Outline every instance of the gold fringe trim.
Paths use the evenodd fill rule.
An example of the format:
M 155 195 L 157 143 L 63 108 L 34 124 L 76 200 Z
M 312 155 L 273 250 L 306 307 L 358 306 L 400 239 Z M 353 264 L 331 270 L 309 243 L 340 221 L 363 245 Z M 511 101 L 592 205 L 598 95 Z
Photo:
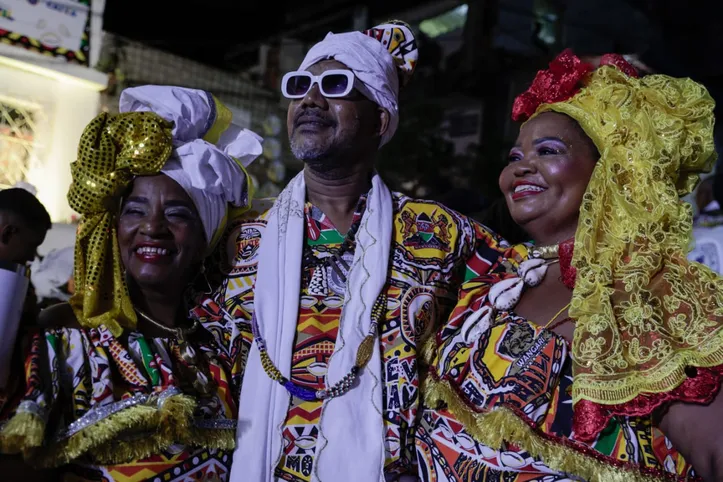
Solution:
M 492 448 L 502 447 L 504 441 L 510 441 L 534 457 L 542 460 L 551 469 L 580 477 L 589 482 L 661 482 L 669 479 L 641 473 L 638 471 L 609 465 L 593 457 L 561 444 L 545 439 L 510 410 L 505 408 L 499 408 L 483 414 L 475 412 L 465 404 L 447 381 L 438 381 L 429 376 L 423 389 L 425 404 L 432 407 L 441 401 L 447 404 L 448 408 L 464 426 L 467 431 L 479 442 Z
M 202 446 L 210 449 L 227 450 L 234 450 L 236 443 L 236 430 L 232 429 L 200 429 L 193 427 L 184 441 L 188 445 L 192 445 Z
M 146 458 L 159 453 L 175 443 L 184 445 L 204 447 L 210 449 L 231 450 L 235 449 L 235 430 L 217 430 L 211 429 L 205 430 L 192 428 L 181 437 L 175 439 L 169 439 L 161 433 L 149 433 L 135 440 L 113 440 L 92 449 L 89 453 L 94 461 L 102 465 L 109 465 L 129 462 Z
M 27 461 L 44 468 L 62 466 L 86 454 L 99 464 L 108 465 L 124 463 L 149 457 L 177 443 L 223 450 L 233 450 L 235 446 L 235 429 L 198 429 L 191 424 L 196 402 L 194 398 L 184 395 L 170 396 L 159 409 L 153 404 L 143 404 L 127 408 L 83 429 L 67 439 L 43 448 L 45 424 L 39 417 L 30 413 L 20 413 L 11 418 L 0 433 L 0 450 L 5 454 L 23 453 Z M 126 430 L 139 436 L 133 440 L 125 440 L 120 438 Z
M 27 412 L 22 412 L 13 416 L 4 426 L 0 432 L 0 451 L 4 454 L 11 454 L 26 453 L 33 449 L 40 447 L 43 444 L 45 431 L 45 423 L 40 417 L 35 414 Z
M 438 349 L 437 344 L 436 334 L 432 334 L 422 345 L 419 358 L 423 361 L 425 365 L 430 366 L 434 361 Z
M 148 433 L 135 440 L 111 440 L 99 446 L 92 448 L 88 453 L 93 461 L 101 465 L 111 465 L 129 463 L 135 460 L 139 460 L 144 459 L 158 453 L 167 448 L 175 442 L 164 439 L 159 433 Z
M 186 395 L 174 395 L 165 400 L 160 408 L 147 405 L 139 405 L 127 408 L 81 430 L 70 437 L 52 445 L 36 458 L 40 467 L 56 467 L 70 462 L 85 454 L 101 458 L 105 464 L 120 463 L 146 457 L 187 437 L 188 430 L 196 403 L 194 399 Z M 115 440 L 126 430 L 150 432 L 151 436 L 126 444 L 121 444 Z

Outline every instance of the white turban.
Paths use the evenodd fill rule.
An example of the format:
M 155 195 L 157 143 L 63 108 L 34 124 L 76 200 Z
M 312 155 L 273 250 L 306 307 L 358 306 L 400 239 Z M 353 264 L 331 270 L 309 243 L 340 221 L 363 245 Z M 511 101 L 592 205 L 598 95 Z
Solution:
M 311 66 L 323 60 L 333 59 L 346 65 L 363 85 L 359 90 L 366 97 L 388 111 L 390 116 L 389 126 L 380 143 L 380 147 L 390 141 L 398 127 L 399 117 L 398 103 L 399 83 L 399 73 L 394 59 L 388 50 L 377 40 L 361 32 L 349 32 L 338 34 L 329 33 L 324 40 L 312 47 L 301 64 L 298 70 L 306 70 Z
M 229 203 L 235 206 L 242 206 L 248 203 L 248 179 L 244 168 L 262 153 L 262 138 L 251 131 L 234 125 L 231 112 L 209 93 L 199 90 L 165 86 L 144 86 L 123 90 L 120 100 L 120 113 L 150 111 L 169 121 L 174 122 L 173 135 L 174 150 L 161 172 L 174 180 L 188 193 L 195 205 L 203 223 L 207 243 L 212 244 L 218 232 L 223 226 Z

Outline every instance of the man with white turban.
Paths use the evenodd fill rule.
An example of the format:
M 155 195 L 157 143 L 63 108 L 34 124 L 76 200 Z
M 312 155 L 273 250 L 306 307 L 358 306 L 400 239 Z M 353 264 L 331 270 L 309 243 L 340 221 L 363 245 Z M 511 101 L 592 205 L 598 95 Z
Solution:
M 227 251 L 221 263 L 226 280 L 196 311 L 209 329 L 229 327 L 229 319 L 237 322 L 237 332 L 227 332 L 228 350 L 247 353 L 231 481 L 284 481 L 363 482 L 400 480 L 418 473 L 414 448 L 415 417 L 419 406 L 420 364 L 423 360 L 422 346 L 448 316 L 466 273 L 484 273 L 499 269 L 500 241 L 483 227 L 441 205 L 391 192 L 374 169 L 377 151 L 392 139 L 399 122 L 398 90 L 411 78 L 417 59 L 416 43 L 409 26 L 393 21 L 366 31 L 329 35 L 310 50 L 298 70 L 284 75 L 281 92 L 290 99 L 287 126 L 292 153 L 306 165 L 274 201 L 257 201 L 249 212 L 232 220 L 221 242 Z

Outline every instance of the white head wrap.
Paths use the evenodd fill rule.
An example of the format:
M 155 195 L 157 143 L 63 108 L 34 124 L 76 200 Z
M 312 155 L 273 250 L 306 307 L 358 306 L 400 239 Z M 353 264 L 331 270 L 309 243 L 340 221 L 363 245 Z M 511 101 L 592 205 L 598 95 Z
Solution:
M 210 94 L 202 90 L 164 86 L 145 86 L 123 90 L 120 100 L 120 113 L 150 111 L 169 121 L 174 121 L 173 136 L 174 150 L 161 172 L 174 180 L 189 194 L 197 209 L 203 224 L 207 242 L 211 243 L 223 223 L 229 205 L 242 206 L 248 202 L 248 179 L 244 168 L 262 153 L 262 138 L 251 131 L 233 124 L 231 112 L 221 104 Z
M 390 141 L 398 127 L 399 117 L 398 103 L 399 83 L 399 74 L 394 59 L 388 50 L 377 40 L 360 32 L 350 32 L 339 34 L 329 33 L 323 40 L 310 49 L 298 70 L 306 70 L 313 65 L 324 60 L 333 59 L 344 64 L 352 71 L 363 86 L 359 90 L 366 97 L 388 111 L 390 116 L 389 127 L 380 142 L 380 147 Z

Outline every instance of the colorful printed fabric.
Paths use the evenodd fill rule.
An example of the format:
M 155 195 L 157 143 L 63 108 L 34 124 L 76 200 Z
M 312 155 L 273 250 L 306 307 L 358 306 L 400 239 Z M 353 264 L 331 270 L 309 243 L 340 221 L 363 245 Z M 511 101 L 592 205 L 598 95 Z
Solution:
M 380 340 L 384 369 L 383 412 L 386 429 L 386 474 L 417 474 L 414 442 L 420 397 L 419 388 L 419 351 L 423 342 L 428 339 L 448 316 L 455 303 L 457 291 L 468 270 L 482 275 L 505 268 L 499 262 L 503 246 L 500 240 L 483 227 L 434 202 L 413 200 L 399 194 L 393 194 L 395 226 L 386 294 L 387 298 L 386 317 L 380 328 Z M 195 311 L 198 317 L 211 331 L 226 330 L 224 338 L 228 351 L 248 353 L 251 340 L 249 321 L 254 311 L 253 288 L 257 270 L 258 250 L 271 201 L 256 201 L 253 209 L 229 223 L 229 229 L 222 241 L 230 258 L 220 260 L 223 281 L 221 287 Z M 297 381 L 314 387 L 322 385 L 326 362 L 333 349 L 343 295 L 343 286 L 329 270 L 322 277 L 313 269 L 302 281 L 298 334 L 290 374 Z M 295 402 L 291 404 L 284 433 L 286 445 L 277 477 L 296 482 L 309 480 L 313 472 L 313 460 L 325 448 L 317 446 L 319 407 L 313 402 Z M 342 237 L 314 207 L 308 207 L 307 243 L 316 259 L 341 242 Z M 239 322 L 233 327 L 223 319 L 234 319 Z M 364 209 L 361 202 L 357 215 Z M 350 259 L 351 253 L 342 258 Z
M 447 326 L 439 332 L 425 395 L 428 408 L 424 408 L 416 435 L 421 480 L 478 482 L 504 480 L 509 482 L 575 480 L 624 480 L 696 480 L 693 470 L 653 423 L 652 417 L 615 417 L 592 443 L 585 444 L 576 439 L 572 424 L 572 365 L 568 343 L 559 335 L 511 313 L 499 313 L 493 323 L 473 342 L 464 341 L 464 334 L 470 328 L 464 323 L 486 298 L 489 282 L 484 276 L 469 281 L 460 292 L 460 300 Z M 519 261 L 526 251 L 523 246 L 507 252 L 509 259 Z
M 297 332 L 293 355 L 290 379 L 304 387 L 316 390 L 324 388 L 329 359 L 333 353 L 339 327 L 345 292 L 344 280 L 336 269 L 343 269 L 337 262 L 335 270 L 328 264 L 321 265 L 304 256 L 302 263 L 302 291 Z M 275 476 L 288 481 L 311 482 L 311 469 L 314 465 L 322 401 L 305 401 L 296 397 L 292 397 L 283 432 L 284 442 L 284 452 L 276 470 Z M 344 238 L 322 211 L 307 202 L 305 208 L 307 249 L 315 260 L 331 259 L 332 251 L 342 245 Z M 362 196 L 354 214 L 348 238 L 355 235 L 365 208 L 366 197 Z M 350 250 L 341 256 L 347 266 L 351 266 L 354 250 Z
M 168 449 L 159 454 L 125 464 L 102 466 L 78 465 L 70 465 L 63 477 L 63 482 L 167 482 L 186 482 L 190 481 L 221 482 L 228 480 L 232 458 L 232 451 L 228 451 L 212 449 L 191 449 L 180 446 Z
M 15 380 L 14 389 L 0 396 L 0 416 L 2 453 L 15 453 L 35 444 L 36 453 L 27 461 L 32 465 L 63 466 L 65 480 L 80 481 L 127 482 L 145 480 L 160 480 L 167 482 L 194 480 L 227 480 L 231 463 L 231 450 L 234 446 L 238 393 L 232 382 L 232 361 L 207 332 L 192 343 L 206 367 L 204 371 L 213 381 L 215 390 L 208 396 L 197 395 L 191 385 L 192 378 L 175 339 L 147 338 L 135 331 L 120 339 L 115 338 L 103 325 L 97 329 L 55 328 L 32 333 L 26 352 L 23 380 Z M 40 423 L 37 434 L 26 428 L 34 426 L 33 420 Z M 22 437 L 17 435 L 17 427 L 27 429 Z

